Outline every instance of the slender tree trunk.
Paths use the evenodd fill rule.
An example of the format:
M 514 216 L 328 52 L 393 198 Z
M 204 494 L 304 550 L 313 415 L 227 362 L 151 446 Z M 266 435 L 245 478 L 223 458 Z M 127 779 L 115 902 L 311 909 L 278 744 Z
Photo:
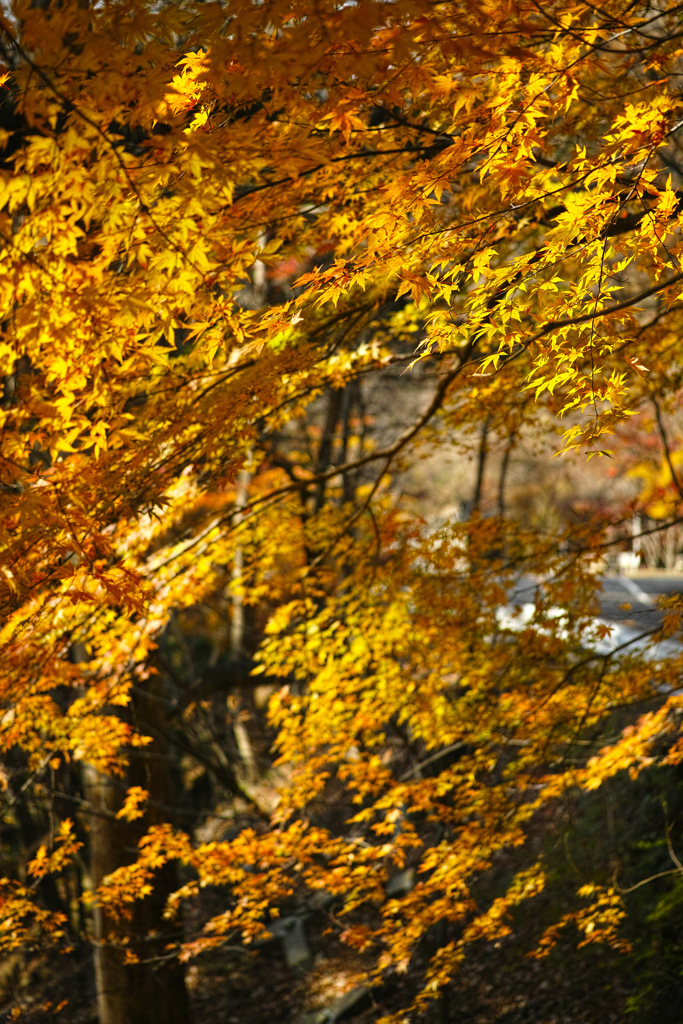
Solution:
M 100 1024 L 187 1024 L 190 1018 L 183 966 L 169 954 L 168 946 L 178 939 L 178 925 L 164 920 L 163 913 L 166 897 L 177 885 L 175 868 L 172 863 L 157 873 L 152 894 L 135 905 L 130 920 L 117 920 L 96 902 L 93 913 L 93 934 L 98 1020 Z M 90 888 L 94 891 L 107 874 L 134 859 L 139 838 L 150 824 L 168 819 L 169 806 L 174 803 L 174 789 L 164 725 L 165 700 L 158 690 L 161 684 L 159 677 L 152 675 L 147 682 L 148 691 L 136 695 L 134 709 L 141 731 L 152 735 L 153 741 L 141 756 L 131 751 L 128 778 L 124 781 L 110 778 L 87 765 L 83 768 L 84 793 L 91 807 L 89 817 Z M 146 817 L 132 823 L 116 819 L 124 788 L 138 784 L 150 793 L 150 808 Z M 137 959 L 138 963 L 124 964 L 124 953 L 127 949 Z
M 325 420 L 318 450 L 316 470 L 321 473 L 326 471 L 331 466 L 334 441 L 337 426 L 342 408 L 343 389 L 333 388 L 328 393 Z M 327 482 L 321 479 L 317 484 L 315 492 L 314 511 L 316 514 L 324 507 Z
M 488 454 L 488 437 L 490 426 L 490 418 L 488 415 L 481 428 L 480 441 L 478 450 L 477 469 L 475 488 L 472 504 L 472 511 L 479 511 L 481 503 L 484 482 L 485 470 Z
M 253 652 L 248 650 L 247 627 L 244 603 L 238 587 L 231 597 L 230 618 L 230 658 L 235 662 L 239 662 Z M 253 748 L 246 725 L 238 716 L 232 716 L 232 728 L 235 741 L 242 763 L 241 768 L 244 783 L 249 787 L 256 783 L 257 769 Z M 240 523 L 248 500 L 248 491 L 251 475 L 245 468 L 238 473 L 237 484 L 235 522 Z M 244 554 L 242 544 L 238 543 L 234 552 L 232 572 L 233 580 L 240 580 L 244 569 Z
M 505 496 L 507 479 L 510 463 L 511 456 L 516 440 L 516 431 L 514 428 L 510 434 L 504 452 L 501 464 L 498 491 L 498 514 L 501 518 L 504 517 L 506 509 L 505 502 Z
M 87 764 L 83 766 L 82 776 L 84 795 L 90 805 L 89 824 L 89 874 L 88 885 L 94 893 L 105 876 L 123 863 L 123 852 L 120 848 L 120 824 L 113 819 L 120 798 L 111 779 Z M 110 918 L 96 902 L 93 909 L 93 948 L 97 1001 L 97 1012 L 99 1024 L 121 1024 L 126 1018 L 126 977 L 121 954 L 115 945 L 117 934 L 117 923 Z

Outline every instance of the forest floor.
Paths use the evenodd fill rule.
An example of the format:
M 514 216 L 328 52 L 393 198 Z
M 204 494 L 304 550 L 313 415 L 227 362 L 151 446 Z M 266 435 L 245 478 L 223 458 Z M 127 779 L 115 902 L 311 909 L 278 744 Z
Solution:
M 407 973 L 388 975 L 379 989 L 360 991 L 371 958 L 342 946 L 334 933 L 338 930 L 328 912 L 322 911 L 306 920 L 307 939 L 314 956 L 306 968 L 288 966 L 278 941 L 257 949 L 229 947 L 203 954 L 188 965 L 186 976 L 193 1024 L 332 1024 L 338 1020 L 359 1024 L 373 1024 L 389 1013 L 398 1013 L 414 993 L 424 964 L 418 954 Z M 525 957 L 525 922 L 520 932 L 498 943 L 488 943 L 473 947 L 459 974 L 419 1020 L 425 1024 L 623 1024 L 629 987 L 627 966 L 618 954 L 603 947 L 577 951 L 571 942 L 564 942 L 543 961 Z M 32 987 L 22 995 L 23 1013 L 17 1018 L 9 1014 L 2 1020 L 36 1024 L 97 1024 L 91 960 L 84 949 L 82 954 L 44 961 L 37 954 L 32 963 Z M 342 999 L 355 991 L 356 997 L 344 1006 Z M 418 1018 L 410 1017 L 410 1024 L 418 1024 Z

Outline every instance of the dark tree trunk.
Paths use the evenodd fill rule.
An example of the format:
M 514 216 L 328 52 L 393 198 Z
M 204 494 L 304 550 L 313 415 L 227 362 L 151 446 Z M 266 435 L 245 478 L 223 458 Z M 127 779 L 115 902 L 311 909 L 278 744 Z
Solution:
M 190 1017 L 183 967 L 169 949 L 178 941 L 180 924 L 164 920 L 163 912 L 167 895 L 177 886 L 175 866 L 171 864 L 156 873 L 153 894 L 135 905 L 130 920 L 117 920 L 97 904 L 94 909 L 93 934 L 98 1016 L 99 1024 L 171 1024 L 188 1024 Z M 135 711 L 141 731 L 154 738 L 141 757 L 131 752 L 128 778 L 123 782 L 111 778 L 86 765 L 83 771 L 84 792 L 91 808 L 89 819 L 90 884 L 94 890 L 108 873 L 134 860 L 138 840 L 148 826 L 168 818 L 168 809 L 174 802 L 174 789 L 168 747 L 165 737 L 163 695 L 153 691 L 160 686 L 159 676 L 151 676 L 147 683 L 149 691 L 135 696 Z M 144 818 L 134 822 L 116 820 L 116 812 L 121 805 L 124 787 L 138 784 L 150 793 L 150 810 Z M 137 959 L 137 963 L 123 963 L 126 949 Z

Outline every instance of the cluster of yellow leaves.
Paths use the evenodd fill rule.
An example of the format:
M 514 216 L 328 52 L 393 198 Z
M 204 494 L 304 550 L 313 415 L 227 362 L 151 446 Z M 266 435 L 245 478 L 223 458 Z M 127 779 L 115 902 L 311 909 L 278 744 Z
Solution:
M 73 831 L 73 824 L 70 819 L 64 819 L 60 824 L 59 832 L 56 838 L 54 848 L 49 853 L 45 844 L 39 847 L 34 858 L 29 864 L 27 870 L 30 875 L 38 879 L 49 873 L 54 873 L 63 870 L 83 844 L 76 840 Z
M 577 948 L 596 943 L 608 943 L 611 947 L 626 952 L 630 947 L 629 943 L 618 935 L 626 914 L 622 897 L 613 889 L 590 884 L 581 887 L 577 894 L 581 898 L 592 900 L 589 906 L 564 915 L 560 921 L 546 929 L 533 956 L 540 958 L 547 956 L 556 944 L 561 931 L 571 925 L 582 935 Z
M 551 3 L 303 2 L 156 5 L 137 0 L 84 7 L 75 0 L 46 8 L 18 0 L 0 26 L 16 64 L 3 72 L 14 114 L 0 135 L 0 373 L 2 377 L 0 483 L 0 744 L 25 751 L 30 772 L 61 756 L 122 774 L 128 748 L 147 741 L 116 713 L 149 677 L 149 658 L 173 611 L 196 605 L 222 586 L 239 547 L 242 562 L 227 591 L 245 603 L 278 603 L 260 656 L 264 672 L 297 682 L 274 698 L 271 716 L 288 779 L 275 832 L 197 848 L 169 828 L 149 833 L 137 862 L 109 876 L 98 896 L 107 907 L 123 907 L 149 893 L 156 869 L 172 856 L 195 868 L 199 884 L 229 884 L 236 900 L 206 939 L 235 930 L 250 940 L 262 929 L 266 908 L 288 891 L 287 871 L 346 895 L 349 907 L 381 898 L 386 874 L 418 847 L 420 816 L 449 830 L 422 858 L 422 882 L 407 898 L 384 902 L 385 963 L 403 964 L 435 920 L 467 921 L 464 942 L 502 933 L 506 909 L 542 884 L 538 876 L 523 879 L 485 913 L 476 914 L 469 887 L 498 851 L 521 844 L 533 811 L 568 784 L 552 758 L 576 732 L 599 721 L 614 703 L 651 693 L 651 670 L 585 655 L 594 636 L 583 568 L 573 565 L 577 594 L 548 593 L 564 611 L 561 628 L 542 605 L 515 636 L 496 617 L 513 579 L 495 554 L 503 525 L 481 522 L 447 537 L 437 559 L 424 540 L 400 536 L 400 521 L 376 487 L 359 493 L 360 513 L 336 507 L 305 517 L 315 471 L 302 456 L 271 466 L 272 443 L 321 394 L 392 360 L 391 340 L 408 339 L 445 368 L 439 393 L 445 421 L 470 430 L 485 416 L 502 425 L 530 398 L 551 413 L 570 415 L 565 447 L 595 446 L 655 377 L 665 379 L 680 330 L 681 187 L 672 147 L 681 119 L 677 6 L 555 0 Z M 342 840 L 293 820 L 333 777 L 346 787 L 367 840 Z M 576 776 L 587 787 L 643 758 L 665 719 L 658 712 Z M 29 941 L 32 924 L 54 927 L 11 885 L 9 942 Z M 70 830 L 55 851 L 40 850 L 31 867 L 36 877 L 58 869 L 73 848 Z M 256 282 L 286 265 L 276 305 L 263 309 Z M 436 959 L 429 984 L 438 989 L 463 953 L 457 944 Z M 133 820 L 143 812 L 144 791 L 131 789 L 120 816 Z M 545 549 L 534 565 L 563 579 L 570 570 Z M 237 499 L 234 478 L 245 467 L 255 478 L 246 502 Z M 404 736 L 420 751 L 420 766 L 407 768 Z M 612 936 L 613 903 L 597 903 Z M 354 450 L 360 465 L 373 459 L 358 441 Z M 337 466 L 320 473 L 334 493 Z M 637 42 L 647 27 L 655 32 L 651 48 Z M 575 918 L 587 936 L 592 919 Z
M 639 462 L 629 470 L 629 475 L 640 481 L 640 496 L 645 512 L 654 519 L 665 519 L 674 517 L 679 509 L 682 499 L 679 491 L 680 471 L 683 466 L 683 452 L 678 450 L 669 453 L 658 462 L 650 460 Z
M 357 581 L 347 580 L 348 594 L 328 598 L 322 611 L 298 601 L 282 607 L 270 625 L 271 635 L 260 652 L 269 673 L 298 679 L 295 693 L 284 687 L 271 701 L 271 720 L 278 726 L 281 760 L 291 782 L 277 813 L 283 818 L 323 797 L 329 784 L 343 782 L 352 802 L 361 806 L 350 821 L 364 830 L 378 867 L 390 872 L 420 851 L 417 886 L 401 899 L 381 900 L 383 923 L 362 942 L 381 941 L 385 948 L 379 969 L 408 963 L 412 951 L 436 920 L 463 923 L 462 938 L 437 953 L 428 973 L 427 993 L 436 991 L 454 974 L 470 943 L 507 934 L 510 910 L 542 889 L 543 877 L 534 867 L 486 910 L 479 910 L 471 897 L 471 882 L 495 863 L 496 854 L 525 843 L 526 828 L 538 810 L 573 784 L 585 786 L 639 762 L 653 737 L 661 736 L 666 710 L 632 730 L 633 739 L 604 750 L 584 771 L 570 772 L 560 752 L 581 729 L 599 721 L 614 705 L 652 695 L 654 667 L 630 661 L 622 667 L 586 653 L 595 642 L 590 577 L 567 579 L 558 562 L 557 579 L 525 627 L 507 636 L 495 613 L 507 600 L 504 566 L 475 560 L 478 541 L 486 548 L 477 527 L 453 527 L 440 539 L 434 571 L 427 570 L 434 548 L 412 546 L 409 572 L 397 557 L 390 567 L 375 567 L 374 586 L 367 587 L 368 569 L 360 562 Z M 603 900 L 590 919 L 576 919 L 592 940 L 616 941 L 616 920 Z M 359 883 L 346 874 L 347 908 L 378 899 L 372 874 Z M 425 820 L 449 836 L 423 850 Z M 423 751 L 421 763 L 407 770 L 405 758 L 412 744 Z M 566 608 L 559 635 L 556 616 L 558 604 Z M 470 555 L 463 573 L 463 553 Z
M 0 950 L 6 954 L 18 949 L 31 949 L 42 939 L 59 943 L 64 938 L 66 918 L 64 914 L 47 911 L 36 904 L 34 891 L 3 877 L 0 881 Z

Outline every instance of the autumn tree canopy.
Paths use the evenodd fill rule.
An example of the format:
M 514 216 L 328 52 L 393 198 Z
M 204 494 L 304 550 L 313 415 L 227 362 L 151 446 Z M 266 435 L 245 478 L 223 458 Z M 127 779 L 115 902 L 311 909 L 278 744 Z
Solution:
M 446 922 L 413 1003 L 419 1008 L 456 974 L 472 942 L 506 934 L 510 909 L 543 890 L 544 866 L 533 858 L 490 900 L 472 888 L 571 787 L 595 788 L 618 771 L 681 758 L 675 600 L 656 634 L 619 648 L 597 618 L 596 573 L 623 539 L 632 513 L 653 508 L 652 478 L 661 473 L 667 502 L 650 529 L 656 534 L 678 520 L 683 496 L 677 438 L 668 424 L 681 385 L 683 153 L 681 9 L 672 2 L 349 0 L 16 2 L 0 14 L 0 184 L 2 427 L 0 466 L 0 675 L 3 812 L 8 828 L 22 831 L 22 806 L 32 798 L 32 849 L 2 883 L 1 950 L 72 941 L 62 881 L 98 850 L 94 812 L 114 831 L 131 825 L 138 853 L 92 869 L 78 897 L 116 960 L 141 960 L 120 922 L 159 891 L 167 921 L 204 886 L 224 886 L 225 909 L 192 938 L 177 937 L 164 947 L 182 960 L 226 939 L 257 940 L 280 901 L 304 888 L 336 894 L 350 917 L 343 941 L 375 952 L 377 974 L 407 967 L 416 949 Z M 632 416 L 658 443 L 651 476 L 609 515 L 566 515 L 541 532 L 508 498 L 506 474 L 522 439 L 548 439 L 570 467 L 617 459 Z M 220 767 L 225 791 L 257 807 L 260 826 L 204 842 L 173 813 L 150 752 L 172 733 L 193 764 L 212 755 L 200 727 L 221 678 L 220 729 L 230 722 L 239 750 Z M 431 529 L 409 483 L 412 469 L 454 447 L 479 459 L 474 490 L 459 496 L 468 513 Z M 277 760 L 265 806 L 229 691 L 271 686 L 268 727 Z M 623 907 L 615 888 L 594 886 L 539 940 L 542 953 L 566 923 L 578 928 L 583 942 L 618 942 Z M 538 583 L 530 617 L 514 620 L 515 589 L 522 578 Z M 409 863 L 419 883 L 399 898 L 386 898 L 387 878 Z M 177 635 L 179 618 L 205 653 L 190 666 Z M 177 885 L 159 881 L 168 865 L 178 868 Z M 640 710 L 615 726 L 615 707 Z

